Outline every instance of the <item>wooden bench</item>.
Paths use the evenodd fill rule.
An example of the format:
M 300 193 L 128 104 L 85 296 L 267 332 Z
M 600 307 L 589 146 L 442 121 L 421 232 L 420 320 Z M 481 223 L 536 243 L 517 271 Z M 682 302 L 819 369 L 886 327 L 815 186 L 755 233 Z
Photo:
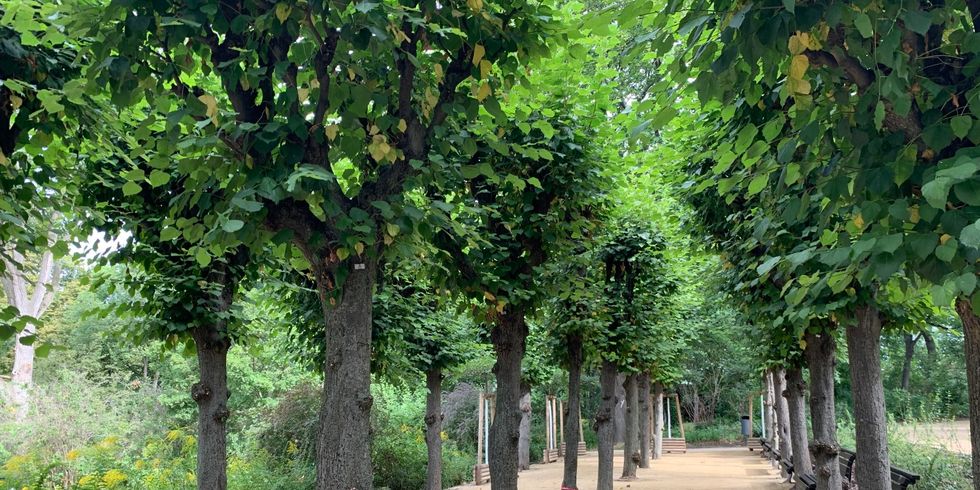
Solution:
M 480 485 L 484 484 L 489 483 L 490 479 L 489 466 L 485 464 L 476 464 L 473 469 L 473 477 L 475 485 Z
M 914 474 L 895 467 L 890 467 L 892 486 L 892 490 L 904 490 L 911 486 L 916 484 L 921 477 L 920 475 Z
M 763 457 L 768 457 L 772 453 L 773 449 L 771 443 L 768 439 L 759 438 L 759 445 L 761 448 L 761 453 Z
M 750 439 L 747 446 L 750 451 L 754 451 L 758 450 L 761 452 L 765 450 L 762 444 L 762 438 L 759 439 Z
M 849 489 L 852 485 L 853 467 L 856 457 L 856 452 L 847 449 L 841 448 L 838 454 L 838 458 L 842 480 L 842 488 L 845 490 Z
M 543 463 L 549 463 L 556 462 L 559 457 L 559 449 L 543 449 L 543 455 L 542 459 Z
M 856 459 L 856 452 L 842 448 L 839 453 L 838 457 L 843 484 L 842 486 L 844 490 L 857 487 L 854 480 L 854 467 Z M 902 469 L 890 466 L 891 486 L 892 490 L 905 490 L 909 487 L 916 484 L 922 476 L 914 474 Z
M 662 451 L 665 453 L 686 453 L 687 449 L 686 440 L 682 438 L 662 438 Z
M 807 490 L 816 490 L 817 486 L 817 483 L 814 475 L 810 474 L 799 474 L 798 477 L 798 482 Z
M 793 482 L 794 478 L 794 467 L 792 461 L 785 458 L 780 458 L 780 465 L 785 471 L 787 475 L 787 482 Z
M 586 443 L 583 441 L 579 441 L 577 455 L 585 455 L 587 451 Z M 565 452 L 565 442 L 561 442 L 559 448 L 559 456 L 564 458 Z

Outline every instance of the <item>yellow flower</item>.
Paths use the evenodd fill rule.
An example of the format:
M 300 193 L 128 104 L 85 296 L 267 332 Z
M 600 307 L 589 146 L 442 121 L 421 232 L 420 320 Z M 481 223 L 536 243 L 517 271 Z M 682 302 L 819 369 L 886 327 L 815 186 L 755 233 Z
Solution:
M 69 451 L 66 455 L 66 459 L 69 461 L 73 461 L 78 458 L 80 453 L 77 449 L 74 449 Z
M 297 453 L 299 449 L 298 450 L 298 445 L 293 441 L 292 440 L 288 442 L 286 450 L 287 454 L 293 455 Z
M 91 485 L 95 482 L 95 477 L 91 475 L 86 475 L 81 477 L 78 481 L 78 485 L 81 487 L 85 487 Z
M 145 466 L 145 462 L 144 461 L 140 459 L 141 460 L 137 460 L 134 465 L 137 470 L 141 470 Z
M 24 455 L 14 455 L 7 460 L 4 464 L 4 469 L 9 472 L 14 472 L 19 471 L 24 464 L 28 462 L 28 457 Z
M 440 434 L 440 438 L 442 441 L 446 441 L 448 438 L 447 434 L 445 431 L 441 431 Z
M 115 488 L 126 480 L 126 475 L 121 471 L 117 469 L 111 469 L 105 473 L 102 478 L 102 483 L 108 488 Z

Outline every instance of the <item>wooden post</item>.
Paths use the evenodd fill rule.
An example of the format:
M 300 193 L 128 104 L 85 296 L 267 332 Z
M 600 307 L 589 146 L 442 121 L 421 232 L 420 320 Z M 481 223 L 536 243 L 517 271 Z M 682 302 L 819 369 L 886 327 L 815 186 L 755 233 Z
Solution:
M 484 439 L 483 441 L 484 426 L 485 394 L 480 391 L 478 405 L 478 427 L 477 450 L 477 454 L 476 461 L 478 465 L 483 463 L 483 449 Z
M 563 403 L 559 398 L 558 402 L 559 416 L 559 439 L 560 443 L 564 443 L 564 425 Z
M 679 395 L 675 393 L 674 396 L 676 405 L 678 422 L 680 430 L 680 438 L 686 440 L 683 423 L 681 408 L 679 401 Z

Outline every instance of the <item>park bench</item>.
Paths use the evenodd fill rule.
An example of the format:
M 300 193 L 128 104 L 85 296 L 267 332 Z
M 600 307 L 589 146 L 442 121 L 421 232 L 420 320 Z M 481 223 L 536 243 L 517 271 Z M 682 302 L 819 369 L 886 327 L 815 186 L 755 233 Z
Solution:
M 759 438 L 759 444 L 762 448 L 761 453 L 763 457 L 768 457 L 772 453 L 773 449 L 770 440 L 763 438 Z
M 798 474 L 798 482 L 807 490 L 816 490 L 817 484 L 814 474 Z
M 838 454 L 838 458 L 843 485 L 845 490 L 851 486 L 852 479 L 853 467 L 856 457 L 856 452 L 847 449 L 841 448 Z
M 662 438 L 662 451 L 665 453 L 686 453 L 687 449 L 686 440 L 683 438 Z
M 857 486 L 854 482 L 854 466 L 856 459 L 856 452 L 844 448 L 840 449 L 838 457 L 843 484 L 843 489 L 846 490 Z M 891 487 L 894 490 L 905 490 L 909 487 L 917 483 L 921 476 L 893 466 L 890 467 Z
M 787 482 L 793 482 L 794 478 L 794 467 L 792 461 L 785 458 L 780 458 L 780 464 L 785 471 L 787 475 Z

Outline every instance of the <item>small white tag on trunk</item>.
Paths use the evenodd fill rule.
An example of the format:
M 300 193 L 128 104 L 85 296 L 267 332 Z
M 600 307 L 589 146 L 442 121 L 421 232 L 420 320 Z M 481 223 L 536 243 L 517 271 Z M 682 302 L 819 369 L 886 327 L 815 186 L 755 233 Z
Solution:
M 357 270 L 364 270 L 366 267 L 366 265 L 362 263 L 356 263 L 358 264 L 354 264 L 354 269 Z

